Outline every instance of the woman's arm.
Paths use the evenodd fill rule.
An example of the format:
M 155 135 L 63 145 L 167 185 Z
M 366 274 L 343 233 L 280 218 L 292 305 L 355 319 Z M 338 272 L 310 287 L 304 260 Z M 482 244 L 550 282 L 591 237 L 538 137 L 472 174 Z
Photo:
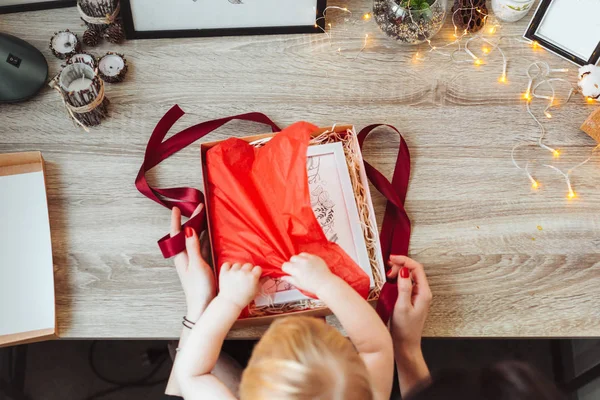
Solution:
M 202 254 L 200 242 L 195 232 L 191 228 L 186 231 L 186 250 L 175 256 L 174 263 L 184 291 L 186 300 L 187 310 L 185 315 L 188 320 L 194 322 L 198 321 L 208 304 L 215 297 L 215 283 L 213 269 L 206 263 Z M 174 396 L 181 396 L 181 390 L 175 376 L 175 367 L 178 362 L 178 358 L 176 354 L 173 370 L 172 370 L 165 391 L 166 394 Z M 171 237 L 177 235 L 181 230 L 181 211 L 175 206 L 172 211 L 170 233 Z M 178 346 L 180 349 L 184 346 L 191 331 L 187 328 L 183 328 L 181 334 Z M 200 205 L 193 213 L 193 217 L 202 211 L 204 205 Z
M 193 328 L 189 337 L 179 353 L 178 361 L 175 367 L 175 372 L 183 394 L 187 400 L 198 399 L 219 399 L 234 398 L 232 393 L 216 378 L 210 374 L 217 361 L 224 339 L 241 312 L 250 302 L 255 297 L 259 287 L 258 283 L 262 271 L 260 267 L 249 264 L 242 265 L 225 263 L 221 268 L 219 277 L 220 293 L 209 305 Z
M 431 378 L 429 370 L 423 356 L 421 348 L 421 338 L 432 297 L 423 266 L 410 258 L 402 256 L 391 256 L 390 261 L 392 268 L 388 274 L 390 278 L 398 277 L 398 298 L 394 308 L 391 324 L 391 330 L 394 347 L 394 354 L 398 373 L 401 392 L 403 397 L 419 386 L 427 383 Z
M 386 327 L 371 306 L 354 290 L 342 279 L 332 274 L 325 262 L 320 258 L 306 253 L 302 253 L 283 265 L 282 270 L 290 275 L 284 279 L 299 288 L 313 293 L 329 307 L 341 323 L 364 362 L 370 375 L 371 381 L 376 399 L 389 399 L 393 381 L 393 348 L 390 335 Z

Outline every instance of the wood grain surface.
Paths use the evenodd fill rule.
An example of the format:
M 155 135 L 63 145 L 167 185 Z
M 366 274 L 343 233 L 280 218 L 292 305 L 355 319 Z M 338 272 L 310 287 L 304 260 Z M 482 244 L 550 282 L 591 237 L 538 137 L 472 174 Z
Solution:
M 486 65 L 454 64 L 442 55 L 428 55 L 426 45 L 418 48 L 428 59 L 414 63 L 415 47 L 404 47 L 384 36 L 373 21 L 361 22 L 357 18 L 371 8 L 371 1 L 331 0 L 330 5 L 349 6 L 355 18 L 345 22 L 340 12 L 331 12 L 332 39 L 323 34 L 128 41 L 120 46 L 105 44 L 89 51 L 98 54 L 111 50 L 125 53 L 131 67 L 123 84 L 106 85 L 111 104 L 111 117 L 88 134 L 74 127 L 56 93 L 48 89 L 27 103 L 0 106 L 0 152 L 41 150 L 46 161 L 54 257 L 59 330 L 62 338 L 177 338 L 184 309 L 184 297 L 171 261 L 162 259 L 155 241 L 169 230 L 169 211 L 140 195 L 133 185 L 150 133 L 161 116 L 175 103 L 188 113 L 174 128 L 178 130 L 205 120 L 251 111 L 262 111 L 282 126 L 304 119 L 321 126 L 347 122 L 359 128 L 372 123 L 391 123 L 402 131 L 412 153 L 412 177 L 406 205 L 414 226 L 409 255 L 424 264 L 435 296 L 424 335 L 435 337 L 600 337 L 600 155 L 573 173 L 573 182 L 578 198 L 569 201 L 563 177 L 540 164 L 549 162 L 566 169 L 587 157 L 595 142 L 578 128 L 594 108 L 577 95 L 568 104 L 553 111 L 554 119 L 543 121 L 548 131 L 547 143 L 562 150 L 564 156 L 554 161 L 549 153 L 534 148 L 517 154 L 520 160 L 536 160 L 531 171 L 541 183 L 541 189 L 534 193 L 527 178 L 511 164 L 510 150 L 520 140 L 535 139 L 539 134 L 520 97 L 527 84 L 526 67 L 535 60 L 547 61 L 555 68 L 569 68 L 568 79 L 575 83 L 577 67 L 543 50 L 536 50 L 518 40 L 530 18 L 501 27 L 502 47 L 509 58 L 508 85 L 497 83 L 502 69 L 500 54 L 491 54 Z M 62 63 L 48 51 L 49 37 L 56 31 L 69 28 L 81 35 L 84 31 L 75 8 L 0 15 L 0 30 L 23 38 L 42 50 L 49 61 L 51 74 L 57 74 Z M 154 184 L 165 186 L 190 185 L 202 188 L 197 144 L 177 154 L 151 173 Z M 389 131 L 381 130 L 365 145 L 364 156 L 390 177 L 399 140 Z M 264 132 L 264 127 L 234 122 L 205 138 L 209 141 Z M 230 332 L 230 338 L 258 338 L 265 329 L 255 328 Z M 440 46 L 451 40 L 452 26 L 449 18 L 433 44 Z M 378 193 L 373 200 L 380 220 L 385 203 Z M 367 46 L 357 55 L 368 32 Z M 533 104 L 540 116 L 543 107 Z

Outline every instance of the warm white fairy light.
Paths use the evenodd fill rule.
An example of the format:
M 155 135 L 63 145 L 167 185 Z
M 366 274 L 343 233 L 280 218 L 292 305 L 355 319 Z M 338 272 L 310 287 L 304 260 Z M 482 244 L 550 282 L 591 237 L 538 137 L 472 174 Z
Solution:
M 365 34 L 363 46 L 361 48 L 354 58 L 355 61 L 363 51 L 366 48 L 369 35 L 367 34 Z
M 543 62 L 535 62 L 530 65 L 526 71 L 529 78 L 528 85 L 523 97 L 526 101 L 526 105 L 527 111 L 537 124 L 540 130 L 540 135 L 536 142 L 537 146 L 552 153 L 554 158 L 560 158 L 561 152 L 543 143 L 546 133 L 545 127 L 531 110 L 531 104 L 534 99 L 539 99 L 549 101 L 543 113 L 548 118 L 553 118 L 549 110 L 558 105 L 554 83 L 564 83 L 570 86 L 569 92 L 564 103 L 569 102 L 575 90 L 569 81 L 561 78 L 553 78 L 549 76 L 553 73 L 560 72 L 568 72 L 568 69 L 551 69 L 547 63 Z M 567 198 L 570 199 L 577 197 L 572 185 L 571 178 L 573 171 L 589 162 L 600 147 L 600 144 L 592 149 L 590 156 L 578 164 L 564 172 L 557 167 L 549 164 L 542 164 L 543 166 L 551 169 L 558 173 L 564 178 L 567 185 Z M 518 169 L 523 170 L 527 177 L 532 183 L 532 188 L 537 189 L 540 185 L 532 176 L 529 171 L 529 160 L 524 168 L 519 166 L 514 155 L 516 149 L 526 144 L 520 142 L 511 150 L 511 156 L 513 163 Z M 539 94 L 538 91 L 541 86 L 547 87 L 551 91 L 551 96 Z M 535 75 L 531 74 L 534 69 Z

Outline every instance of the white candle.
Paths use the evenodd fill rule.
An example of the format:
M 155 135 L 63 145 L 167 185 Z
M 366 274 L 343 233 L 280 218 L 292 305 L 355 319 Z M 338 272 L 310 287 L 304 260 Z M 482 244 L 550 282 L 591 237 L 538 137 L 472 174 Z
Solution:
M 72 92 L 84 90 L 89 88 L 92 83 L 92 80 L 87 78 L 84 76 L 80 77 L 82 78 L 76 79 L 69 84 L 67 90 L 70 92 Z
M 71 52 L 74 50 L 77 43 L 77 38 L 73 33 L 69 32 L 60 32 L 55 36 L 53 37 L 52 42 L 52 48 L 57 52 L 62 54 L 66 54 Z
M 98 68 L 105 76 L 114 77 L 118 75 L 124 67 L 125 63 L 122 57 L 116 54 L 108 54 L 102 58 L 99 62 Z

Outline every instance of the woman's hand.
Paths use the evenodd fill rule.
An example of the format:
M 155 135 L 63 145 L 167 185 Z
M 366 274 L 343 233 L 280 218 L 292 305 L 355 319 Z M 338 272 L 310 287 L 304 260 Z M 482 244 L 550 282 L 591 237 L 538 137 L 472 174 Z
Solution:
M 241 309 L 247 306 L 257 295 L 259 288 L 259 280 L 262 273 L 262 268 L 248 263 L 243 265 L 236 263 L 232 265 L 229 263 L 224 263 L 221 267 L 219 278 L 219 297 L 225 299 Z
M 423 266 L 417 262 L 405 256 L 392 256 L 390 258 L 391 269 L 387 276 L 391 278 L 398 277 L 397 282 L 399 294 L 393 312 L 391 330 L 395 348 L 408 354 L 421 353 L 421 340 L 422 334 L 432 298 L 432 294 L 427 281 Z
M 202 313 L 215 295 L 215 282 L 213 270 L 206 262 L 201 253 L 201 244 L 197 233 L 190 227 L 185 227 L 186 245 L 186 249 L 175 256 L 174 263 L 185 294 L 187 306 L 187 311 L 186 318 L 193 322 L 197 321 Z M 181 230 L 181 212 L 176 206 L 172 210 L 170 235 L 172 237 L 178 234 Z M 193 217 L 202 211 L 203 205 L 202 204 L 193 212 Z
M 401 393 L 403 398 L 417 387 L 430 380 L 430 374 L 421 349 L 421 340 L 424 327 L 432 297 L 423 266 L 410 258 L 403 256 L 390 256 L 390 263 L 392 267 L 388 274 L 390 278 L 398 277 L 397 283 L 398 287 L 398 297 L 393 312 L 391 324 L 391 331 Z
M 320 257 L 306 253 L 301 253 L 298 255 L 292 256 L 290 260 L 282 265 L 282 271 L 290 275 L 280 278 L 283 280 L 306 292 L 309 292 L 317 295 L 321 288 L 329 283 L 332 279 L 336 277 L 331 271 L 326 263 Z

